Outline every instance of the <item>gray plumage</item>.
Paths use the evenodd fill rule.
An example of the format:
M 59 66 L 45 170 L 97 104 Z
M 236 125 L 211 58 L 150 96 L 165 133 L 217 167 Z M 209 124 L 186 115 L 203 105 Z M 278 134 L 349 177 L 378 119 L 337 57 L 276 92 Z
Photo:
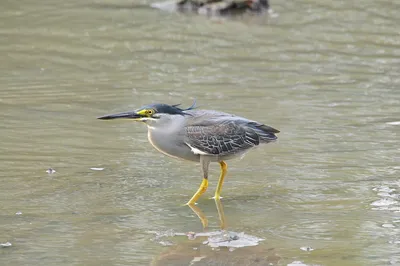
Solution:
M 216 156 L 233 155 L 237 153 L 241 153 L 246 150 L 262 143 L 268 143 L 277 139 L 276 135 L 279 131 L 263 124 L 240 117 L 220 112 L 204 110 L 190 110 L 184 112 L 189 114 L 192 118 L 185 127 L 185 133 L 184 142 L 191 147 L 195 148 L 204 153 L 211 156 Z

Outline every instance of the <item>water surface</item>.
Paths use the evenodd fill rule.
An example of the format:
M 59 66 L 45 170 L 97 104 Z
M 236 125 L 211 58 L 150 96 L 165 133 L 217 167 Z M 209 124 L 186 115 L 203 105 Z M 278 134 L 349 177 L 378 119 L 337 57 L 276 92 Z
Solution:
M 308 1 L 271 1 L 274 14 L 264 17 L 245 17 L 233 19 L 216 19 L 165 12 L 149 8 L 150 1 L 33 1 L 3 2 L 0 17 L 0 117 L 0 165 L 1 169 L 0 202 L 0 243 L 10 242 L 13 246 L 0 249 L 0 264 L 15 265 L 181 265 L 187 265 L 195 256 L 206 256 L 196 265 L 210 265 L 211 261 L 233 265 L 250 254 L 268 254 L 260 260 L 277 265 L 400 265 L 400 181 L 399 127 L 400 115 L 400 56 L 399 5 L 389 1 Z M 190 208 L 180 206 L 189 199 L 201 182 L 200 166 L 164 157 L 147 143 L 145 126 L 127 121 L 99 121 L 96 116 L 133 109 L 151 102 L 190 105 L 195 97 L 200 108 L 215 109 L 251 118 L 280 129 L 279 141 L 254 150 L 241 160 L 230 161 L 222 201 L 228 230 L 245 233 L 264 239 L 259 246 L 228 252 L 224 249 L 216 250 L 197 242 L 183 238 L 167 237 L 168 245 L 159 242 L 151 232 L 203 232 L 202 224 Z M 218 168 L 217 164 L 211 166 L 209 191 L 198 205 L 208 218 L 210 231 L 219 230 L 219 217 L 212 197 L 217 180 Z M 50 166 L 57 171 L 52 174 L 45 173 Z M 304 247 L 312 247 L 314 251 L 303 251 Z M 178 259 L 168 264 L 171 255 Z

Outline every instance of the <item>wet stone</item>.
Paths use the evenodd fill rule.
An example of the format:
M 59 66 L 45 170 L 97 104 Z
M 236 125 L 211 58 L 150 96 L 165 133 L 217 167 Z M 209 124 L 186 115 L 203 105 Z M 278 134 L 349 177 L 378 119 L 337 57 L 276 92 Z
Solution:
M 51 174 L 53 174 L 57 171 L 52 168 L 50 168 L 46 170 L 46 173 Z
M 13 245 L 9 242 L 5 242 L 7 243 L 0 243 L 0 247 L 3 248 L 11 247 Z
M 301 250 L 309 252 L 314 250 L 314 248 L 307 246 L 299 248 L 301 249 Z

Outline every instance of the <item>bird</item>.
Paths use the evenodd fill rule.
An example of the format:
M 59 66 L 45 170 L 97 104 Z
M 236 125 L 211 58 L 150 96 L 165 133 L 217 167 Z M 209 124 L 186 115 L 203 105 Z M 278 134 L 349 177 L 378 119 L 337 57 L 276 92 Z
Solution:
M 202 172 L 202 181 L 198 189 L 186 205 L 194 205 L 197 201 L 206 191 L 208 187 L 208 176 L 209 166 L 211 162 L 218 162 L 220 166 L 220 174 L 214 197 L 215 200 L 220 200 L 220 195 L 228 167 L 226 161 L 234 158 L 241 157 L 249 150 L 261 144 L 273 142 L 277 140 L 277 135 L 280 131 L 272 127 L 259 122 L 235 115 L 219 111 L 196 109 L 196 100 L 189 108 L 180 108 L 180 104 L 171 105 L 163 103 L 154 103 L 143 106 L 136 110 L 97 117 L 102 120 L 123 119 L 146 123 L 148 131 L 148 140 L 155 149 L 162 153 L 171 157 L 185 160 L 200 163 Z

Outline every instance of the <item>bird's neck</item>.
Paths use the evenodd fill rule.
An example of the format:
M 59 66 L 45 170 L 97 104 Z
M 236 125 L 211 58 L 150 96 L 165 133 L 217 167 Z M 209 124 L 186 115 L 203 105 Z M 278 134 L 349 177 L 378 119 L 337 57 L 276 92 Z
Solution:
M 151 132 L 165 134 L 173 134 L 178 132 L 183 129 L 182 128 L 182 123 L 184 123 L 184 117 L 179 115 L 178 116 L 168 119 L 160 121 L 150 121 L 147 124 L 148 129 L 149 133 Z

